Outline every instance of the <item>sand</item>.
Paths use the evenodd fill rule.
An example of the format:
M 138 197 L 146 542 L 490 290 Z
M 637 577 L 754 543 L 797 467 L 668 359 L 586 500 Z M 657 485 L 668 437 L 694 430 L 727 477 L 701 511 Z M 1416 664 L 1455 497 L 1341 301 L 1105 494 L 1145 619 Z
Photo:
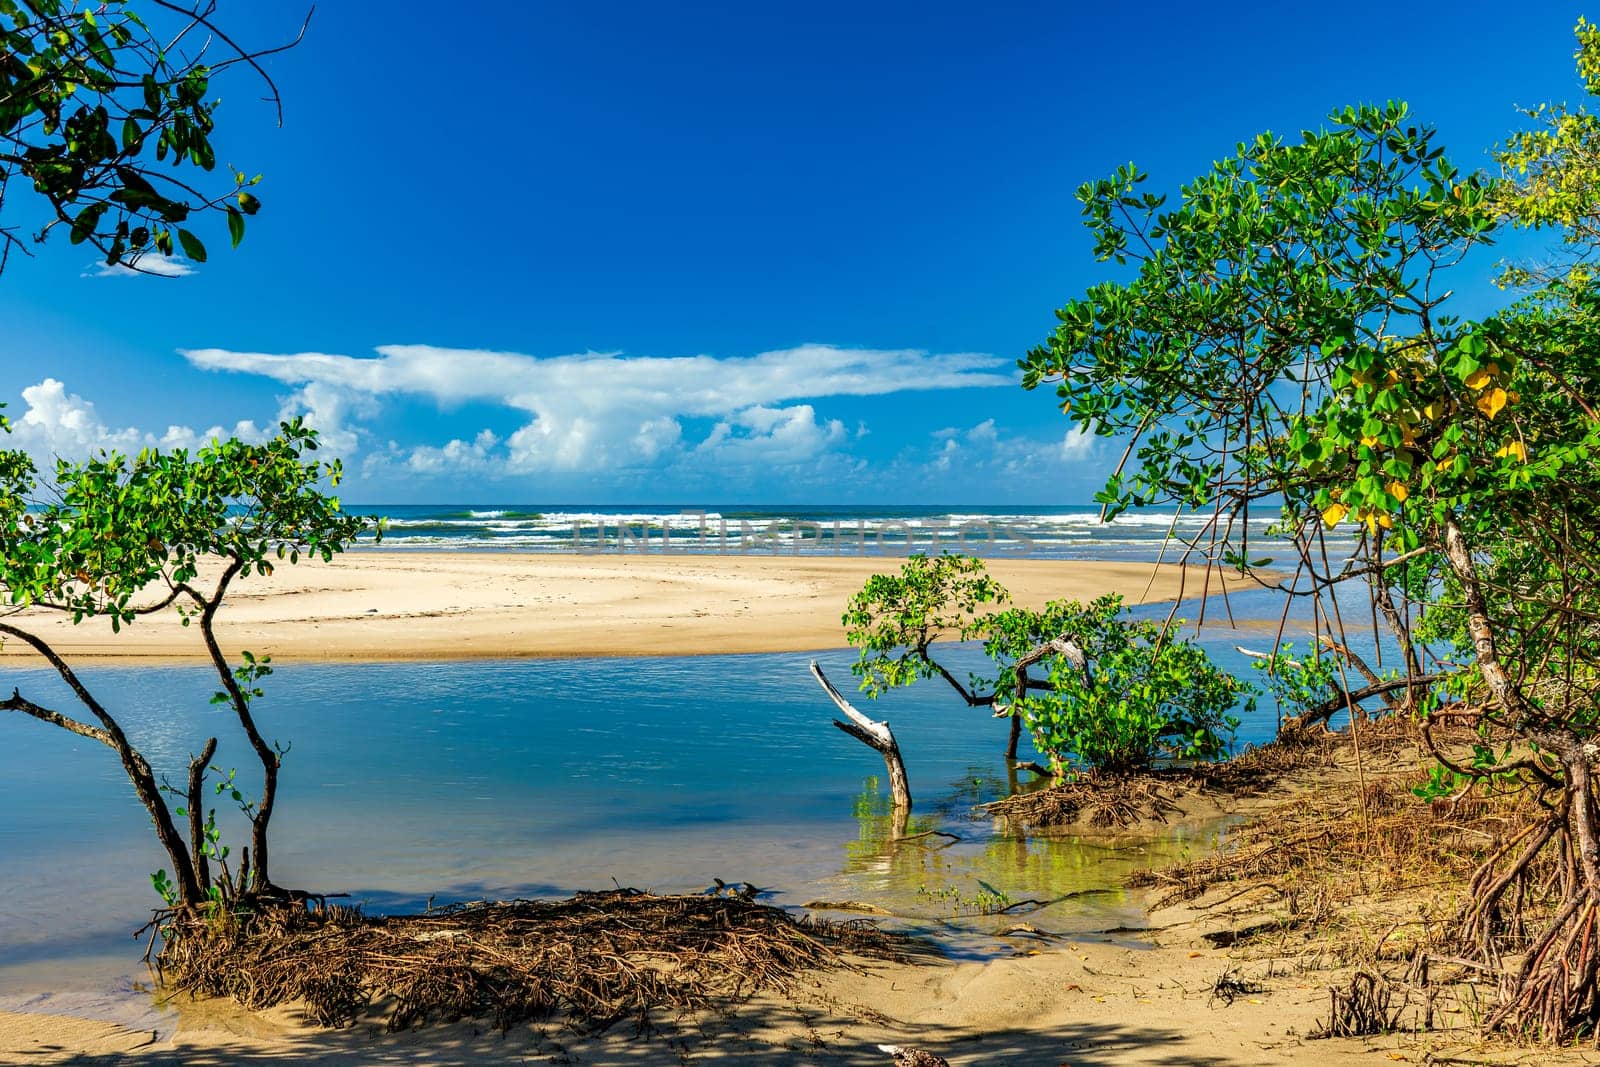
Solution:
M 1284 961 L 1240 963 L 1194 939 L 1197 927 L 1158 931 L 1159 947 L 1091 940 L 1046 942 L 990 962 L 924 961 L 826 975 L 786 996 L 764 995 L 731 1016 L 659 1021 L 663 1029 L 642 1041 L 626 1023 L 598 1037 L 575 1034 L 554 1023 L 518 1026 L 505 1035 L 478 1023 L 439 1024 L 391 1036 L 376 1021 L 337 1031 L 307 1026 L 291 1006 L 253 1014 L 223 1003 L 179 1004 L 177 1031 L 145 1030 L 59 1016 L 0 1013 L 0 1062 L 38 1065 L 101 1063 L 148 1067 L 218 1067 L 314 1063 L 337 1067 L 380 1065 L 576 1064 L 597 1067 L 665 1067 L 686 1064 L 774 1067 L 796 1063 L 891 1067 L 877 1044 L 908 1044 L 936 1051 L 955 1066 L 1060 1067 L 1307 1065 L 1313 1067 L 1401 1062 L 1478 1064 L 1538 1062 L 1542 1067 L 1598 1062 L 1593 1050 L 1505 1049 L 1494 1055 L 1474 1046 L 1469 1033 L 1317 1041 L 1307 1039 L 1327 1009 L 1327 973 L 1301 971 Z M 1211 998 L 1211 985 L 1224 970 L 1233 969 L 1262 988 L 1229 1004 Z
M 896 569 L 904 561 L 890 558 L 748 556 L 507 554 L 372 550 L 294 566 L 281 565 L 270 575 L 239 580 L 218 615 L 218 637 L 230 655 L 244 648 L 282 662 L 435 660 L 473 658 L 668 655 L 802 651 L 843 647 L 846 643 L 840 617 L 846 601 L 871 574 Z M 1024 606 L 1059 598 L 1089 599 L 1104 592 L 1120 592 L 1131 602 L 1197 594 L 1203 586 L 1204 572 L 1136 563 L 996 560 L 988 568 Z M 99 619 L 75 626 L 57 613 L 29 610 L 9 620 L 39 633 L 68 657 L 164 662 L 203 658 L 198 631 L 183 628 L 172 612 L 141 618 L 116 635 Z M 0 656 L 35 657 L 25 645 L 13 639 L 0 648 Z

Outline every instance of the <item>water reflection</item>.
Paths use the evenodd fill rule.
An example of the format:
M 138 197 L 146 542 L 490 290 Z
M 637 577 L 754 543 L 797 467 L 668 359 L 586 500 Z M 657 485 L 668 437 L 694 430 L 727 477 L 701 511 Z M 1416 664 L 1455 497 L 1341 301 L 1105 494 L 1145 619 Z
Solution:
M 1079 932 L 1109 926 L 1138 925 L 1143 903 L 1123 887 L 1129 876 L 1140 869 L 1177 862 L 1214 847 L 1225 823 L 1175 824 L 1132 833 L 1021 834 L 1002 821 L 969 814 L 976 806 L 1019 789 L 1039 788 L 1039 783 L 973 773 L 953 784 L 928 813 L 893 808 L 877 777 L 867 778 L 851 804 L 857 834 L 845 844 L 841 888 L 852 892 L 847 899 L 903 917 L 958 926 L 975 933 L 993 933 L 1012 928 L 1022 919 L 1036 927 Z

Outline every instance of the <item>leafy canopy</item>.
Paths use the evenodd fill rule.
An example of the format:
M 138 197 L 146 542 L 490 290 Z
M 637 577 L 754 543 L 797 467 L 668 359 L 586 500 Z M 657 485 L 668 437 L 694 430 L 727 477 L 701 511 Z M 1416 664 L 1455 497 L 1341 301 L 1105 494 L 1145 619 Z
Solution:
M 1054 381 L 1060 406 L 1076 422 L 1100 434 L 1130 436 L 1132 464 L 1118 468 L 1098 497 L 1112 516 L 1129 507 L 1171 502 L 1195 510 L 1219 506 L 1232 518 L 1257 499 L 1280 494 L 1291 522 L 1302 515 L 1317 487 L 1303 480 L 1307 462 L 1334 460 L 1310 440 L 1308 419 L 1332 390 L 1382 360 L 1424 358 L 1418 344 L 1442 350 L 1455 341 L 1432 276 L 1486 236 L 1492 224 L 1481 178 L 1461 175 L 1433 143 L 1433 131 L 1411 123 L 1403 103 L 1347 109 L 1332 116 L 1329 128 L 1290 141 L 1264 133 L 1182 190 L 1177 204 L 1138 189 L 1148 177 L 1131 165 L 1078 190 L 1100 259 L 1137 264 L 1133 279 L 1099 284 L 1058 310 L 1056 331 L 1021 361 L 1026 389 Z M 1364 519 L 1391 502 L 1379 492 L 1402 469 L 1398 465 L 1377 483 L 1363 470 L 1353 505 Z M 1243 533 L 1224 522 L 1217 531 L 1216 556 L 1245 564 Z M 1425 338 L 1393 352 L 1400 331 L 1419 329 Z
M 929 678 L 942 677 L 967 701 L 1019 719 L 1059 776 L 1075 764 L 1126 773 L 1162 759 L 1213 759 L 1225 753 L 1237 722 L 1230 712 L 1252 689 L 1213 665 L 1200 647 L 1162 632 L 1158 625 L 1129 617 L 1118 596 L 1101 597 L 1086 607 L 1068 599 L 1049 602 L 1039 610 L 1018 607 L 977 558 L 948 555 L 910 557 L 897 575 L 874 575 L 851 600 L 844 618 L 849 642 L 860 651 L 853 669 L 870 697 Z M 939 641 L 981 641 L 993 672 L 961 683 L 937 657 L 934 646 Z
M 13 606 L 47 605 L 71 612 L 74 620 L 105 615 L 118 627 L 146 608 L 151 586 L 176 587 L 195 579 L 206 559 L 230 560 L 242 574 L 270 574 L 276 560 L 298 561 L 303 554 L 330 559 L 372 524 L 367 518 L 342 512 L 339 500 L 322 492 L 323 480 L 337 484 L 341 467 L 315 459 L 316 434 L 297 419 L 281 424 L 279 435 L 260 445 L 230 439 L 212 443 L 195 452 L 145 450 L 132 458 L 109 452 L 81 462 L 59 461 L 49 484 L 38 484 L 33 462 L 21 451 L 0 452 L 0 588 Z
M 1564 125 L 1518 138 L 1501 154 L 1510 178 L 1463 175 L 1401 103 L 1339 110 L 1324 129 L 1289 139 L 1263 134 L 1182 190 L 1176 203 L 1137 190 L 1146 177 L 1131 165 L 1078 191 L 1100 258 L 1133 265 L 1131 276 L 1097 285 L 1059 309 L 1055 331 L 1021 362 L 1028 389 L 1051 383 L 1069 417 L 1102 433 L 1130 437 L 1128 457 L 1098 496 L 1110 512 L 1162 503 L 1205 512 L 1210 526 L 1189 552 L 1245 569 L 1260 565 L 1246 545 L 1250 508 L 1275 508 L 1298 557 L 1289 595 L 1313 600 L 1319 626 L 1340 629 L 1337 583 L 1362 580 L 1403 647 L 1411 672 L 1421 674 L 1428 643 L 1446 632 L 1475 673 L 1458 693 L 1481 710 L 1486 729 L 1499 722 L 1546 747 L 1591 735 L 1598 651 L 1590 620 L 1600 616 L 1600 423 L 1592 403 L 1600 373 L 1600 295 L 1584 269 L 1564 273 L 1496 313 L 1470 321 L 1452 313 L 1450 271 L 1507 222 L 1565 225 L 1584 250 L 1581 210 L 1594 210 L 1582 173 L 1594 120 L 1582 110 L 1562 112 Z M 1580 72 L 1591 87 L 1600 68 L 1600 33 L 1579 23 Z M 1431 630 L 1414 627 L 1424 607 L 1442 610 Z M 1341 527 L 1349 550 L 1330 549 L 1325 531 Z
M 224 217 L 232 245 L 237 246 L 260 203 L 251 189 L 259 180 L 232 169 L 224 182 L 210 182 L 218 161 L 211 141 L 218 101 L 210 95 L 213 76 L 231 66 L 246 64 L 265 80 L 274 100 L 277 94 L 253 54 L 240 49 L 209 17 L 209 7 L 189 7 L 166 0 L 110 0 L 90 5 L 60 0 L 0 0 L 0 208 L 15 207 L 14 182 L 23 182 L 44 201 L 44 217 L 24 225 L 0 219 L 0 268 L 9 252 L 62 227 L 71 243 L 93 245 L 108 263 L 135 266 L 144 253 L 183 254 L 200 263 L 208 258 L 205 243 L 188 227 L 194 215 L 212 214 Z
M 980 559 L 952 554 L 933 556 L 913 554 L 897 574 L 872 575 L 848 603 L 843 619 L 848 642 L 861 653 L 851 670 L 862 680 L 861 688 L 875 698 L 885 691 L 942 673 L 929 651 L 937 640 L 965 641 L 981 635 L 982 606 L 1007 603 L 1009 594 L 985 570 Z
M 1016 704 L 1039 752 L 1046 756 L 1059 777 L 1071 762 L 1114 773 L 1131 773 L 1160 760 L 1212 760 L 1225 756 L 1240 720 L 1231 712 L 1244 700 L 1246 710 L 1253 709 L 1252 687 L 1214 665 L 1202 648 L 1152 622 L 1127 618 L 1120 597 L 1111 594 L 1082 607 L 1074 602 L 1054 602 L 1047 610 L 1061 618 L 1064 632 L 1085 652 L 1082 666 L 1062 654 L 1048 659 L 1048 686 L 1027 692 Z

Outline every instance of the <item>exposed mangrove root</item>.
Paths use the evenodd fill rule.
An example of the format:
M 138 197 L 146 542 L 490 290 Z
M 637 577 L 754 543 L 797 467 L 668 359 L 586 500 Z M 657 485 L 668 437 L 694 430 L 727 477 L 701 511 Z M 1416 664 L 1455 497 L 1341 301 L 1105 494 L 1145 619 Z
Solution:
M 1465 951 L 1475 951 L 1480 962 L 1499 971 L 1499 1003 L 1486 1020 L 1485 1029 L 1535 1034 L 1553 1042 L 1600 1035 L 1600 872 L 1595 842 L 1600 830 L 1588 767 L 1567 767 L 1568 786 L 1548 814 L 1510 836 L 1476 873 L 1458 915 L 1458 937 Z
M 1155 775 L 1125 776 L 1084 774 L 1044 790 L 1016 794 L 983 806 L 986 813 L 1029 828 L 1049 828 L 1083 823 L 1097 827 L 1122 827 L 1143 821 L 1165 822 L 1168 816 L 1181 811 L 1173 801 L 1174 784 Z
M 1353 974 L 1348 989 L 1329 987 L 1330 1003 L 1330 1017 L 1307 1036 L 1314 1039 L 1374 1036 L 1397 1030 L 1407 997 L 1402 993 L 1398 1004 L 1394 1003 L 1394 991 L 1388 982 L 1378 974 L 1363 970 Z
M 1222 793 L 1232 796 L 1259 794 L 1287 772 L 1324 760 L 1327 747 L 1319 736 L 1309 741 L 1292 744 L 1273 744 L 1250 749 L 1223 763 L 1155 769 L 1141 774 L 1119 775 L 1084 772 L 1043 790 L 1015 794 L 984 806 L 985 812 L 1026 828 L 1045 829 L 1079 824 L 1102 828 L 1120 828 L 1143 822 L 1166 822 L 1170 816 L 1182 814 L 1181 798 L 1199 793 Z
M 734 895 L 656 896 L 632 890 L 580 894 L 568 900 L 474 903 L 412 916 L 370 917 L 353 908 L 281 908 L 209 918 L 192 912 L 168 912 L 163 919 L 164 943 L 156 962 L 168 987 L 202 997 L 229 997 L 252 1011 L 299 999 L 319 1025 L 347 1025 L 381 1003 L 392 1031 L 435 1020 L 485 1018 L 502 1028 L 560 1012 L 574 1026 L 600 1030 L 627 1018 L 644 1028 L 653 1013 L 707 1010 L 766 988 L 782 989 L 807 969 L 852 966 L 851 957 L 895 958 L 906 942 L 860 921 L 838 923 L 802 917 Z

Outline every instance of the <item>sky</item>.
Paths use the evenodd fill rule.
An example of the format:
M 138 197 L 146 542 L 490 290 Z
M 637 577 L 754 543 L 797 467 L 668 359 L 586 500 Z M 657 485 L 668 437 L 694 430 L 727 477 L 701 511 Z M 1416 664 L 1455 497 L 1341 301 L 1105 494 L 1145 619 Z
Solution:
M 1054 328 L 1053 310 L 1110 274 L 1092 255 L 1073 190 L 1133 159 L 1169 192 L 1263 129 L 1293 136 L 1345 103 L 1404 99 L 1466 169 L 1523 122 L 1516 106 L 1578 98 L 1571 27 L 1584 8 L 1564 3 L 1252 3 L 522 3 L 323 0 L 301 45 L 268 61 L 285 103 L 281 129 L 249 76 L 219 78 L 218 160 L 264 177 L 261 212 L 235 252 L 214 227 L 208 264 L 174 263 L 172 279 L 116 275 L 59 239 L 0 274 L 0 400 L 18 427 L 11 442 L 47 457 L 150 444 L 191 447 L 220 432 L 259 437 L 287 415 L 305 415 L 346 463 L 345 499 L 354 503 L 825 503 L 1074 504 L 1088 501 L 1114 463 L 1121 444 L 1072 432 L 1047 391 L 1022 392 L 1015 362 Z M 264 47 L 293 36 L 303 12 L 291 2 L 222 0 L 217 16 L 235 38 Z M 1458 273 L 1464 310 L 1493 301 L 1491 256 Z M 2 218 L 14 224 L 33 206 L 13 195 Z

